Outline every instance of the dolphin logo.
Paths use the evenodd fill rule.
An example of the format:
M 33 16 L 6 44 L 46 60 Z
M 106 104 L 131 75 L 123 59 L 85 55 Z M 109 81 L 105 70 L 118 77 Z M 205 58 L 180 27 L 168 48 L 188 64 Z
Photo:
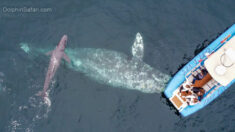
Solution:
M 48 69 L 45 80 L 44 84 L 43 91 L 38 94 L 39 95 L 43 96 L 44 98 L 48 95 L 46 93 L 48 88 L 49 88 L 50 83 L 56 72 L 60 64 L 60 62 L 62 58 L 66 60 L 69 64 L 70 63 L 70 59 L 69 58 L 64 52 L 67 42 L 67 37 L 68 39 L 67 35 L 63 35 L 63 36 L 60 41 L 59 43 L 54 50 L 47 53 L 45 54 L 50 55 L 51 55 L 50 61 Z

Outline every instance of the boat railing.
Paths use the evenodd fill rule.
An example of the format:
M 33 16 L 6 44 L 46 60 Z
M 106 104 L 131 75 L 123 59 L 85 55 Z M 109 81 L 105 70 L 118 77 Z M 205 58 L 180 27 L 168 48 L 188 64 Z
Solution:
M 189 76 L 192 76 L 190 75 L 194 72 L 199 72 L 197 71 L 200 67 L 201 69 L 202 64 L 201 66 L 201 63 L 200 63 L 196 65 L 192 70 L 188 72 L 185 76 L 186 80 Z
M 222 85 L 215 80 L 213 78 L 214 83 L 213 81 L 213 85 L 210 89 L 210 90 L 205 93 L 204 98 L 205 98 L 215 91 L 218 90 L 216 89 L 222 86 Z

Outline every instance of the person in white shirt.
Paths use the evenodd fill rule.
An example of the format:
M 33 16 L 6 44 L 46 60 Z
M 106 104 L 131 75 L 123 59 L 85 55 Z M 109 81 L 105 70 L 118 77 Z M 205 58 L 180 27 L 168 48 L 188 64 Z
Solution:
M 198 101 L 199 103 L 198 98 L 196 94 L 193 94 L 189 95 L 185 97 L 186 99 L 187 104 L 190 105 L 194 105 L 198 103 Z

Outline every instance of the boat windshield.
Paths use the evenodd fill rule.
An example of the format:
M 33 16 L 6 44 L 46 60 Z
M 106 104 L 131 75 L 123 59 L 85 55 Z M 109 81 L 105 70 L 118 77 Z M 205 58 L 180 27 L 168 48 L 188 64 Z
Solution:
M 235 37 L 232 37 L 229 41 L 214 53 L 205 61 L 205 66 L 208 71 L 212 77 L 214 79 L 222 85 L 225 86 L 235 79 L 235 64 L 234 66 L 235 61 L 234 57 L 235 53 Z

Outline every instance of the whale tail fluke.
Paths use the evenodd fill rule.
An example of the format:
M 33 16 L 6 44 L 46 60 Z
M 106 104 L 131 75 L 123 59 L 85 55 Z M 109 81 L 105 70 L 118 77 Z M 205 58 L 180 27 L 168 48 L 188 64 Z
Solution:
M 36 96 L 40 96 L 44 98 L 44 97 L 48 97 L 47 96 L 46 92 L 42 91 L 39 91 L 36 95 Z
M 140 33 L 138 32 L 136 35 L 136 37 L 132 46 L 132 53 L 133 57 L 138 58 L 136 59 L 142 60 L 144 56 L 144 46 L 143 39 Z
M 47 92 L 42 91 L 38 91 L 40 92 L 36 93 L 36 96 L 40 96 L 44 99 L 43 100 L 46 105 L 51 106 L 51 102 Z

